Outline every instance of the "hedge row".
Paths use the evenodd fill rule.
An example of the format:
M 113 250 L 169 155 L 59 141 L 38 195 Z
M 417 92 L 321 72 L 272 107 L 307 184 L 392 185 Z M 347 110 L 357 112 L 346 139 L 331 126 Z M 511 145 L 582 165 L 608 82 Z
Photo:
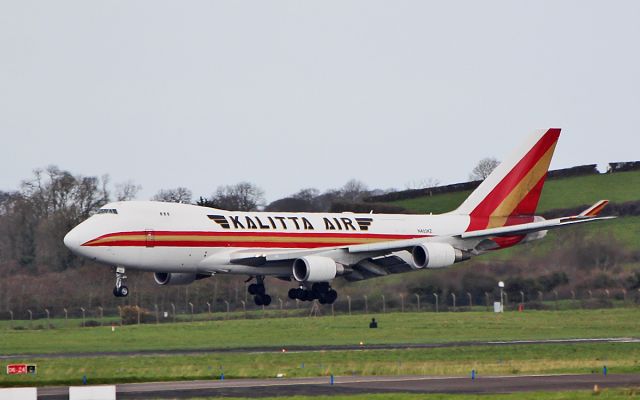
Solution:
M 389 202 L 447 193 L 463 191 L 470 191 L 478 187 L 482 181 L 467 182 L 420 189 L 413 189 L 388 193 L 383 195 L 373 196 L 364 199 L 364 201 L 370 203 Z M 547 177 L 550 179 L 559 179 L 571 177 L 599 174 L 596 164 L 591 164 L 549 171 Z M 631 162 L 610 162 L 606 173 L 611 173 L 629 171 L 640 170 L 640 161 L 635 161 Z

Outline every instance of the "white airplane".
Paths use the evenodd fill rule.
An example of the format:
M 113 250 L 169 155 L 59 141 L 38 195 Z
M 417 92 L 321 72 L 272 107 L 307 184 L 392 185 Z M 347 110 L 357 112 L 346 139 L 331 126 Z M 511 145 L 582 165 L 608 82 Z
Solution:
M 338 277 L 353 281 L 422 269 L 447 267 L 488 251 L 504 248 L 542 238 L 549 229 L 610 218 L 597 216 L 608 201 L 602 200 L 578 215 L 548 220 L 534 215 L 560 131 L 558 128 L 534 133 L 523 146 L 498 166 L 456 210 L 440 215 L 397 215 L 385 214 L 236 212 L 185 204 L 144 201 L 117 202 L 108 204 L 69 232 L 64 239 L 64 244 L 76 254 L 116 267 L 115 296 L 127 296 L 125 268 L 154 272 L 155 281 L 161 285 L 185 284 L 220 273 L 247 275 L 257 281 L 247 286 L 257 305 L 269 305 L 272 299 L 265 291 L 264 278 L 268 276 L 295 282 L 297 286 L 289 291 L 289 298 L 331 304 L 338 296 L 329 283 Z

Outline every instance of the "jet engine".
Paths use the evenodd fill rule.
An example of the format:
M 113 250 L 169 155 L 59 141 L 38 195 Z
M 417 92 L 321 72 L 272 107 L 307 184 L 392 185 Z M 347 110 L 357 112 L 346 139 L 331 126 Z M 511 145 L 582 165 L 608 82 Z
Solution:
M 334 279 L 337 275 L 341 275 L 344 273 L 344 269 L 342 265 L 338 264 L 331 258 L 319 256 L 305 256 L 294 261 L 293 266 L 293 275 L 296 280 L 300 282 L 325 282 Z
M 449 244 L 445 243 L 426 242 L 414 247 L 412 251 L 412 259 L 415 267 L 419 269 L 427 267 L 428 268 L 440 268 L 450 266 L 456 262 L 468 259 L 468 255 L 466 258 L 461 250 L 456 249 Z
M 189 284 L 195 281 L 195 280 L 200 279 L 207 277 L 207 275 L 202 275 L 194 273 L 177 273 L 158 272 L 154 273 L 154 281 L 159 285 L 184 285 Z

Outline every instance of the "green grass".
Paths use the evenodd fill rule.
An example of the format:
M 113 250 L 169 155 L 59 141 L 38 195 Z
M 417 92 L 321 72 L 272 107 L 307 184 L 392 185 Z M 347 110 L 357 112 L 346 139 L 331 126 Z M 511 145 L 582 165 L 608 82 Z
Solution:
M 118 327 L 114 333 L 109 327 L 38 330 L 1 330 L 0 354 L 18 354 L 172 349 L 221 348 L 243 347 L 347 344 L 356 344 L 362 341 L 366 344 L 397 343 L 420 343 L 483 340 L 518 340 L 522 339 L 622 337 L 638 335 L 637 322 L 640 318 L 640 308 L 617 308 L 613 309 L 591 310 L 511 312 L 499 315 L 487 312 L 443 313 L 400 313 L 376 314 L 380 324 L 380 329 L 367 329 L 371 315 L 362 315 L 309 318 L 284 318 L 219 321 Z
M 542 193 L 538 209 L 539 213 L 554 209 L 562 209 L 592 204 L 601 199 L 607 199 L 613 202 L 622 202 L 640 200 L 640 171 L 631 171 L 611 174 L 594 175 L 548 180 L 545 185 Z M 391 202 L 391 204 L 403 207 L 415 213 L 432 213 L 436 214 L 451 211 L 458 207 L 472 191 L 462 191 Z
M 402 393 L 371 394 L 355 395 L 319 396 L 267 397 L 260 399 L 265 400 L 377 400 L 484 400 L 488 399 L 511 400 L 574 400 L 593 399 L 595 398 L 608 400 L 613 399 L 624 399 L 632 397 L 637 397 L 640 393 L 640 389 L 636 388 L 619 389 L 602 389 L 596 397 L 592 390 L 586 391 L 535 392 L 524 392 L 497 394 L 424 394 Z M 230 400 L 240 400 L 240 398 L 227 398 Z M 204 398 L 192 399 L 195 400 L 205 400 Z
M 222 371 L 226 378 L 275 378 L 278 373 L 288 377 L 300 377 L 360 375 L 425 375 L 458 376 L 468 375 L 473 368 L 481 375 L 574 373 L 600 373 L 605 364 L 610 373 L 640 373 L 640 348 L 636 343 L 592 344 L 570 345 L 558 344 L 536 345 L 480 346 L 426 349 L 264 353 L 213 353 L 204 355 L 68 358 L 17 360 L 17 362 L 35 363 L 38 367 L 38 375 L 16 376 L 0 375 L 0 386 L 74 384 L 80 383 L 84 374 L 92 384 L 175 380 L 218 379 Z

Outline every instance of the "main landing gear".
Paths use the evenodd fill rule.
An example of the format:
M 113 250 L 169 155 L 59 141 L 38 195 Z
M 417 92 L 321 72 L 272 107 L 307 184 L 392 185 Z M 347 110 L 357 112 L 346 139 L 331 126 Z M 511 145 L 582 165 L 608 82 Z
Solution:
M 302 286 L 299 288 L 293 288 L 289 290 L 288 295 L 290 299 L 296 299 L 304 301 L 312 301 L 317 299 L 320 304 L 333 304 L 337 298 L 337 292 L 331 288 L 328 282 L 317 282 L 312 285 L 311 289 L 307 289 Z
M 128 288 L 126 285 L 126 280 L 127 278 L 125 274 L 125 269 L 122 267 L 116 267 L 116 283 L 113 292 L 114 296 L 119 297 L 125 297 L 129 294 Z
M 253 283 L 248 286 L 248 293 L 254 296 L 254 300 L 255 304 L 259 306 L 263 305 L 266 306 L 270 305 L 272 300 L 270 295 L 266 294 L 266 290 L 264 284 L 264 277 L 259 275 L 256 279 L 257 283 Z

